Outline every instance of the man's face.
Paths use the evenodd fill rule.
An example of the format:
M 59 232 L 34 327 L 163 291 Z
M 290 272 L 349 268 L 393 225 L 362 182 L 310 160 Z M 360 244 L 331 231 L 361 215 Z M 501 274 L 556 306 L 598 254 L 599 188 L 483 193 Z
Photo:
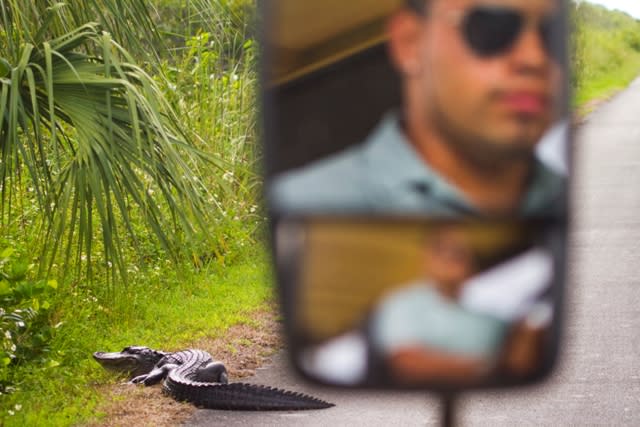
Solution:
M 455 299 L 458 294 L 463 283 L 475 273 L 475 258 L 469 234 L 460 229 L 452 228 L 444 228 L 435 232 L 430 238 L 425 250 L 425 271 L 427 276 L 434 281 L 434 285 L 445 295 Z
M 409 74 L 410 108 L 418 107 L 424 117 L 426 126 L 436 127 L 441 134 L 464 153 L 481 159 L 530 155 L 535 145 L 554 118 L 554 108 L 561 89 L 561 68 L 545 48 L 539 29 L 541 21 L 557 12 L 557 2 L 553 0 L 432 0 L 427 16 L 421 17 L 415 51 L 415 71 Z M 474 50 L 464 33 L 466 16 L 479 8 L 516 12 L 523 17 L 522 27 L 509 45 L 497 53 L 487 54 Z

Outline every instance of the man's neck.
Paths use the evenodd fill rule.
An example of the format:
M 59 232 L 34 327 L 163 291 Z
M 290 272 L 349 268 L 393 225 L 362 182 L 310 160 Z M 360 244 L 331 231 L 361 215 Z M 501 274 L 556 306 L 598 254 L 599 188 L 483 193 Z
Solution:
M 520 206 L 531 171 L 531 162 L 525 160 L 517 161 L 513 160 L 493 163 L 489 166 L 479 164 L 459 155 L 435 130 L 411 123 L 410 117 L 404 127 L 409 140 L 423 161 L 457 188 L 481 211 L 489 214 L 504 215 L 516 212 Z

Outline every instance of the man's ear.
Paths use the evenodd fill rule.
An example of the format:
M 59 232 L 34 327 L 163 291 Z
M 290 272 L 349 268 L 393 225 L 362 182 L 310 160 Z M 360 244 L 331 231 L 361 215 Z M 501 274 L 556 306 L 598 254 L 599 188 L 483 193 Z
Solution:
M 407 10 L 400 10 L 393 15 L 387 23 L 388 43 L 390 57 L 398 72 L 407 76 L 411 76 L 420 72 L 422 65 L 419 58 L 422 32 L 424 24 L 420 16 Z

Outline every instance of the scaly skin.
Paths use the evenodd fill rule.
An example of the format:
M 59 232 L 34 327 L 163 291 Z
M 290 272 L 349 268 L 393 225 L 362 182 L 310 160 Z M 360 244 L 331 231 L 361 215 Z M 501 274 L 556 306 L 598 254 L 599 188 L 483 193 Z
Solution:
M 329 408 L 334 405 L 304 394 L 264 386 L 242 383 L 227 383 L 227 372 L 223 364 L 213 360 L 210 354 L 204 351 L 191 349 L 173 353 L 162 352 L 143 347 L 125 347 L 122 352 L 110 353 L 95 352 L 93 357 L 107 369 L 127 373 L 133 377 L 131 382 L 152 385 L 164 380 L 163 390 L 177 400 L 190 402 L 199 407 L 211 409 L 244 410 L 300 410 Z

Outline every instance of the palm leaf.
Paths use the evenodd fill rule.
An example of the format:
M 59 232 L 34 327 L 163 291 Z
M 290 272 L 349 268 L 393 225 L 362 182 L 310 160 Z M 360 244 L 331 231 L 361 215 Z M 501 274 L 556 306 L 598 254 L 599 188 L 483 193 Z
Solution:
M 69 263 L 77 265 L 82 253 L 86 256 L 91 270 L 95 233 L 100 233 L 105 263 L 112 265 L 118 275 L 126 275 L 123 251 L 129 236 L 136 237 L 131 217 L 132 213 L 140 217 L 166 250 L 173 252 L 176 233 L 184 233 L 187 237 L 206 222 L 205 192 L 193 169 L 205 156 L 191 146 L 151 77 L 133 63 L 131 56 L 106 33 L 99 32 L 97 24 L 86 24 L 40 45 L 23 44 L 9 75 L 0 79 L 0 187 L 0 210 L 3 220 L 12 216 L 12 194 L 9 190 L 21 184 L 16 172 L 24 166 L 36 191 L 36 195 L 45 219 L 44 265 L 51 267 L 61 251 Z
M 144 60 L 157 58 L 158 52 L 164 45 L 151 16 L 147 0 L 40 0 L 36 1 L 14 0 L 0 0 L 0 19 L 7 33 L 5 40 L 0 41 L 0 49 L 3 41 L 7 43 L 6 50 L 13 59 L 23 43 L 29 43 L 37 46 L 62 34 L 67 34 L 89 22 L 96 22 L 116 39 L 128 46 L 130 51 L 135 53 L 135 56 Z

